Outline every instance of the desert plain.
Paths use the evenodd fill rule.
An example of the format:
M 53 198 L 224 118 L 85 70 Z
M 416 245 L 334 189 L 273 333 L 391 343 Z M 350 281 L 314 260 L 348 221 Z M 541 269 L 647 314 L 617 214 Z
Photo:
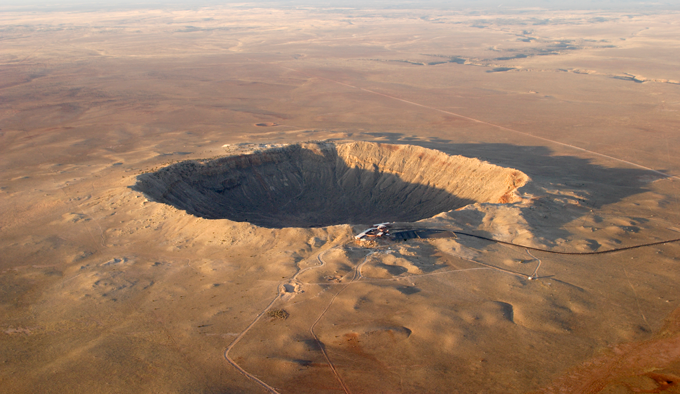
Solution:
M 30 10 L 6 6 L 0 12 L 0 388 L 10 393 L 680 393 L 680 41 L 680 13 L 672 10 L 562 10 L 497 7 L 480 9 L 262 6 L 234 4 L 202 7 Z M 457 237 L 358 242 L 354 236 L 380 220 L 458 233 Z M 463 169 L 468 189 L 492 188 L 436 207 L 425 191 L 394 198 L 398 181 L 402 190 L 423 186 L 440 191 Z M 212 195 L 228 195 L 217 210 L 191 187 L 201 184 Z M 273 155 L 300 151 L 305 155 L 259 168 Z M 239 177 L 219 166 L 239 159 Z M 304 175 L 323 172 L 344 175 L 340 178 Z M 349 202 L 342 198 L 353 189 L 362 193 Z M 205 183 L 193 175 L 220 179 Z

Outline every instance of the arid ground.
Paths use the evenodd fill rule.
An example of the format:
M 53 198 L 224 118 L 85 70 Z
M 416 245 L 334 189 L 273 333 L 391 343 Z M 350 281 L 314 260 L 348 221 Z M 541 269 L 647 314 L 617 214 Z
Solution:
M 14 393 L 680 393 L 680 241 L 680 221 L 680 13 L 655 11 L 437 10 L 431 9 L 269 8 L 235 5 L 184 10 L 0 11 L 0 391 Z M 179 172 L 225 156 L 247 158 L 294 144 L 345 144 L 359 141 L 384 144 L 379 149 L 450 156 L 455 160 L 477 159 L 527 178 L 510 198 L 475 199 L 431 213 L 428 200 L 413 193 L 398 212 L 428 214 L 409 225 L 477 235 L 506 244 L 459 234 L 457 238 L 413 239 L 401 242 L 356 242 L 353 237 L 383 215 L 397 214 L 385 182 L 419 183 L 440 190 L 448 179 L 439 161 L 404 154 L 405 168 L 371 186 L 351 205 L 321 183 L 304 183 L 283 201 L 277 191 L 294 178 L 276 165 L 277 187 L 258 169 L 243 169 L 243 177 L 206 184 L 210 193 L 224 193 L 248 182 L 264 191 L 219 202 L 230 216 L 199 217 L 193 193 L 167 182 L 155 189 L 139 186 L 166 167 L 180 162 Z M 383 167 L 370 156 L 344 165 L 381 175 Z M 366 184 L 347 177 L 344 191 Z M 489 181 L 481 171 L 470 178 L 482 185 Z M 313 221 L 332 210 L 332 222 Z M 648 246 L 599 254 L 591 254 L 639 245 Z

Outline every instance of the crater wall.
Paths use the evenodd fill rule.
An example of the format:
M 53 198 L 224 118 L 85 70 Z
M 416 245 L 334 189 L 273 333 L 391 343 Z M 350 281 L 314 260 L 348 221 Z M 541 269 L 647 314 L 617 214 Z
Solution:
M 364 142 L 340 143 L 311 143 L 290 145 L 257 152 L 203 161 L 187 161 L 169 166 L 152 173 L 140 175 L 134 189 L 145 193 L 150 199 L 171 205 L 199 217 L 250 222 L 260 226 L 273 228 L 290 227 L 316 227 L 340 224 L 365 224 L 389 221 L 412 222 L 478 202 L 508 203 L 516 199 L 516 190 L 530 179 L 518 170 L 496 166 L 476 159 L 448 155 L 442 152 L 411 145 L 395 145 Z

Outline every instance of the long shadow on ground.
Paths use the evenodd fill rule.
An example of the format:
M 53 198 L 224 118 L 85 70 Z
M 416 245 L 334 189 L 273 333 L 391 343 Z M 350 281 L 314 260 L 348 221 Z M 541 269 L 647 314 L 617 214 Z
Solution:
M 611 168 L 593 164 L 590 159 L 565 155 L 553 155 L 554 151 L 544 146 L 521 146 L 501 143 L 457 144 L 449 140 L 433 139 L 429 141 L 415 140 L 398 133 L 365 133 L 376 140 L 396 144 L 411 144 L 442 151 L 448 154 L 480 159 L 500 166 L 518 169 L 528 175 L 532 180 L 520 191 L 538 195 L 566 196 L 571 195 L 574 199 L 579 198 L 582 206 L 581 215 L 592 215 L 591 210 L 596 211 L 607 205 L 614 204 L 634 195 L 650 191 L 649 182 L 663 178 L 663 176 L 644 169 L 632 168 Z M 551 227 L 550 235 L 545 234 L 547 241 L 568 237 L 570 232 L 561 228 L 569 222 L 573 221 L 573 214 L 579 214 L 579 211 L 570 211 L 571 215 L 552 215 L 548 217 L 536 214 L 533 207 L 523 207 L 521 210 L 524 218 L 533 229 Z M 547 211 L 557 211 L 565 206 L 551 198 L 536 201 Z M 646 219 L 636 218 L 639 223 L 644 223 Z M 595 212 L 594 219 L 599 220 Z

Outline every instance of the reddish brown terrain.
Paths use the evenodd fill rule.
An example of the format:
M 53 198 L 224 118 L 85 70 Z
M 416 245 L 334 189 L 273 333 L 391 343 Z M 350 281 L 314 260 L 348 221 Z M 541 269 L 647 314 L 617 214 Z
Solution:
M 680 393 L 680 241 L 680 176 L 680 14 L 673 11 L 599 11 L 390 9 L 289 7 L 263 8 L 235 5 L 194 8 L 91 11 L 23 11 L 7 8 L 0 12 L 0 390 L 10 393 Z M 359 242 L 353 236 L 380 221 L 397 221 L 401 227 L 444 230 L 459 236 Z

